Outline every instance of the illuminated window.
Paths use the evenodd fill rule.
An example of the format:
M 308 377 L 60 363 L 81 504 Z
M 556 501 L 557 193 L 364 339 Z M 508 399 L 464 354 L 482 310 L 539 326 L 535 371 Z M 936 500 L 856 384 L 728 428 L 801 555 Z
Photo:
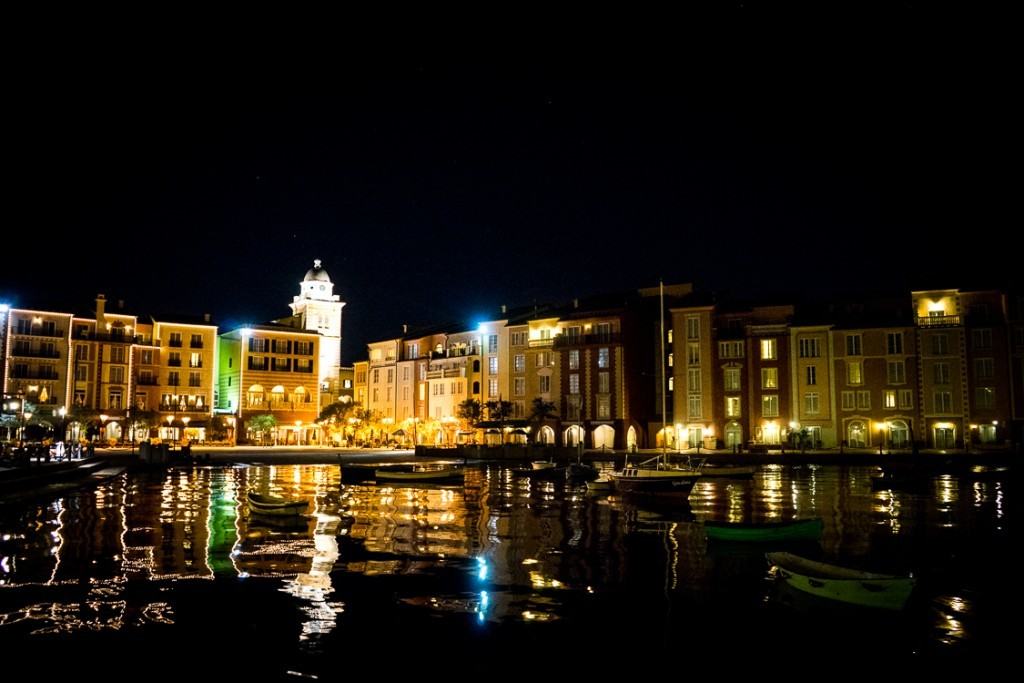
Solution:
M 488 396 L 493 398 L 498 396 L 498 379 L 490 379 L 488 383 Z
M 887 409 L 895 409 L 897 406 L 897 392 L 894 390 L 887 390 L 883 392 L 883 407 Z
M 819 413 L 819 394 L 815 392 L 811 393 L 805 393 L 804 400 L 805 413 L 809 415 L 815 415 Z
M 806 385 L 816 385 L 816 366 L 808 366 L 806 369 Z
M 526 364 L 525 358 L 525 354 L 516 354 L 514 357 L 514 372 L 524 372 Z
M 861 361 L 847 361 L 847 383 L 851 385 L 859 385 L 863 383 L 862 368 Z
M 779 413 L 779 404 L 778 395 L 770 394 L 762 395 L 762 416 L 767 417 L 777 417 Z
M 597 419 L 610 419 L 611 415 L 611 404 L 609 396 L 599 396 L 597 399 Z
M 609 368 L 610 359 L 609 348 L 599 348 L 598 353 L 598 368 Z
M 580 394 L 580 389 L 579 374 L 569 374 L 569 394 Z
M 767 389 L 778 389 L 778 368 L 762 368 L 761 372 L 762 378 L 762 388 Z
M 570 350 L 568 356 L 569 354 L 569 369 L 579 369 L 579 350 Z M 538 362 L 538 367 L 540 364 Z
M 761 339 L 761 358 L 764 360 L 777 360 L 777 347 L 775 339 Z
M 488 359 L 488 369 L 490 374 L 498 374 L 498 358 L 495 356 L 490 356 Z
M 606 372 L 598 372 L 598 393 L 610 393 L 610 373 Z
M 725 415 L 728 417 L 739 417 L 741 414 L 741 401 L 740 397 L 725 397 Z
M 725 368 L 723 380 L 725 391 L 740 391 L 740 382 L 741 372 L 740 368 Z

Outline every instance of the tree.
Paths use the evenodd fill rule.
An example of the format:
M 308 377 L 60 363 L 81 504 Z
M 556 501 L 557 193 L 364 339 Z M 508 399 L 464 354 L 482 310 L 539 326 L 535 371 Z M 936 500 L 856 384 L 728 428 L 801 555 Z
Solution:
M 470 398 L 463 401 L 458 404 L 456 414 L 458 418 L 463 421 L 465 427 L 471 427 L 475 428 L 481 420 L 483 412 L 483 408 L 481 402 L 476 399 Z M 474 433 L 473 443 L 475 443 L 475 431 Z
M 533 443 L 535 444 L 541 427 L 547 420 L 558 416 L 557 408 L 553 402 L 546 401 L 540 397 L 535 397 L 532 402 L 530 413 L 528 417 L 529 423 L 535 427 L 531 430 Z
M 325 406 L 321 411 L 317 421 L 328 433 L 334 433 L 336 429 L 341 431 L 343 437 L 347 426 L 348 419 L 355 416 L 360 410 L 360 403 L 352 401 L 336 401 Z
M 277 425 L 277 420 L 273 415 L 268 413 L 254 416 L 249 422 L 249 429 L 261 435 L 261 443 L 266 441 L 267 436 L 276 431 Z
M 488 414 L 488 419 L 499 423 L 499 427 L 501 434 L 502 445 L 505 443 L 505 424 L 507 420 L 512 414 L 513 410 L 513 406 L 512 402 L 503 400 L 492 400 L 485 404 Z

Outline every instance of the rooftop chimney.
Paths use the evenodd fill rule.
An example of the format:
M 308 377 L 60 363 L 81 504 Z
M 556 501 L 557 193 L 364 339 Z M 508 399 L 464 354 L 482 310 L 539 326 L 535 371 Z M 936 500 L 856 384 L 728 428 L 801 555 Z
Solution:
M 123 310 L 124 308 L 124 301 L 123 299 L 119 299 L 118 302 L 118 308 L 119 310 Z
M 502 314 L 506 314 L 507 312 L 507 306 L 504 304 L 501 305 L 501 310 Z
M 403 324 L 402 327 L 403 334 L 407 334 L 407 330 L 408 326 L 407 324 Z
M 102 328 L 105 322 L 105 306 L 106 302 L 105 295 L 99 293 L 96 298 L 96 309 L 97 333 Z
M 574 309 L 578 309 L 579 307 L 579 302 L 578 298 L 574 298 L 573 301 L 573 305 Z
M 204 322 L 209 323 L 211 320 L 211 314 L 209 313 L 205 313 L 204 312 L 203 317 Z

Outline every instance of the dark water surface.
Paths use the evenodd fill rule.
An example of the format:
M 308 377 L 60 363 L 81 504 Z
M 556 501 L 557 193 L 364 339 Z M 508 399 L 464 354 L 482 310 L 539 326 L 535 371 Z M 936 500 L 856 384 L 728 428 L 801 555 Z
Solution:
M 47 671 L 94 672 L 113 680 L 183 676 L 200 680 L 237 673 L 265 680 L 344 679 L 358 672 L 388 673 L 414 671 L 455 679 L 479 673 L 529 675 L 662 668 L 662 656 L 711 659 L 726 666 L 754 668 L 783 660 L 842 662 L 863 657 L 902 662 L 987 661 L 1010 658 L 1021 607 L 1014 525 L 1016 479 L 935 475 L 913 491 L 871 491 L 871 467 L 764 466 L 751 481 L 702 480 L 687 502 L 593 496 L 582 487 L 531 481 L 497 465 L 471 470 L 459 487 L 343 485 L 337 466 L 206 467 L 124 475 L 95 489 L 17 507 L 0 506 L 0 650 Z M 815 516 L 825 520 L 822 541 L 788 546 L 795 553 L 847 566 L 919 577 L 915 592 L 903 613 L 890 613 L 831 605 L 774 585 L 761 547 L 708 544 L 700 521 L 771 521 Z M 248 490 L 310 500 L 308 517 L 276 519 L 251 515 L 244 494 Z

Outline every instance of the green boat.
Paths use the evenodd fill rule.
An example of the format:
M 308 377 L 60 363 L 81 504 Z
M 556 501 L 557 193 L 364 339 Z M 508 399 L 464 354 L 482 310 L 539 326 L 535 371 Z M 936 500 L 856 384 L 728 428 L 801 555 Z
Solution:
M 766 553 L 767 561 L 776 568 L 778 577 L 795 589 L 821 598 L 859 606 L 896 610 L 902 609 L 909 597 L 915 584 L 915 578 L 870 573 L 815 561 L 785 552 Z
M 722 541 L 767 542 L 806 540 L 817 540 L 821 538 L 823 527 L 823 522 L 821 518 L 813 518 L 781 522 L 763 523 L 735 523 L 705 522 L 704 526 L 707 539 Z

